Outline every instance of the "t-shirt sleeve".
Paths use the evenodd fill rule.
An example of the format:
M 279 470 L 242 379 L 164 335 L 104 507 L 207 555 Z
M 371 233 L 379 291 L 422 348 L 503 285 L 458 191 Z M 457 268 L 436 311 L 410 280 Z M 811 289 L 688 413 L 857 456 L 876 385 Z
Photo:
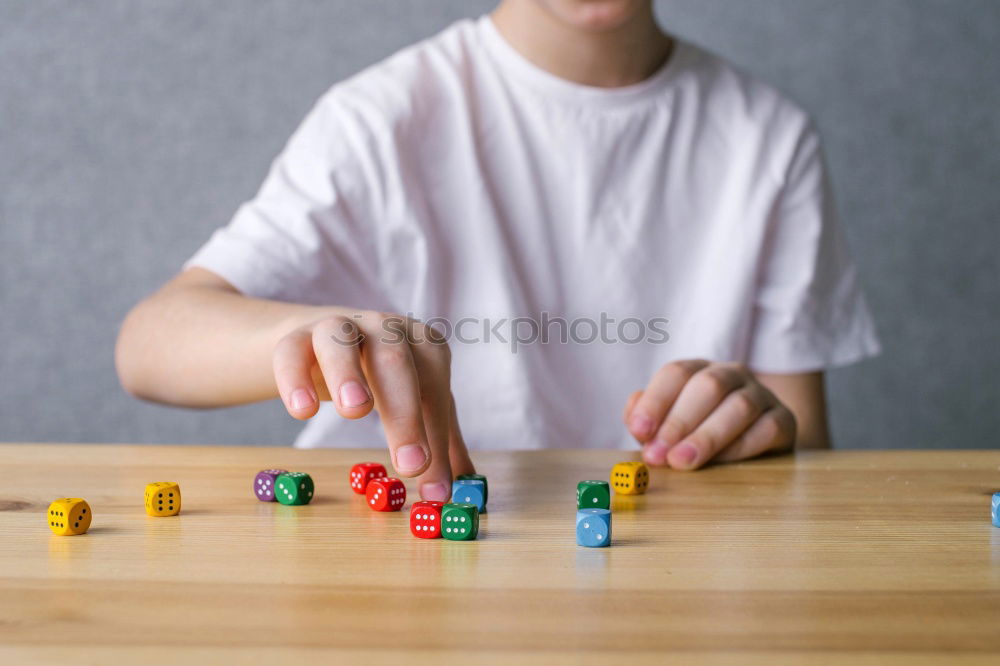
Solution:
M 371 308 L 384 308 L 377 279 L 374 214 L 367 205 L 360 182 L 360 169 L 352 155 L 350 130 L 346 130 L 331 92 L 326 94 L 306 117 L 272 165 L 257 195 L 240 207 L 228 225 L 217 230 L 184 266 L 201 267 L 219 274 L 243 294 L 254 297 L 319 305 L 337 305 Z
M 856 270 L 848 254 L 846 243 L 836 217 L 831 190 L 818 135 L 813 129 L 806 129 L 798 140 L 785 173 L 784 184 L 768 228 L 755 303 L 747 365 L 758 372 L 793 373 L 814 371 L 848 364 L 879 353 L 880 347 L 870 312 L 860 289 Z

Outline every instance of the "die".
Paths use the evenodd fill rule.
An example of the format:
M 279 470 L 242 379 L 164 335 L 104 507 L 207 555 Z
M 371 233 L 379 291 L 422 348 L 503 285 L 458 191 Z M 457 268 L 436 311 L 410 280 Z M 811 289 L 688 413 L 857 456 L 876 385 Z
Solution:
M 310 502 L 314 493 L 314 483 L 309 474 L 301 472 L 286 472 L 277 476 L 275 483 L 275 497 L 278 502 L 285 505 L 304 505 Z
M 144 503 L 146 515 L 160 517 L 177 515 L 181 508 L 181 496 L 179 486 L 176 482 L 152 482 L 145 487 Z
M 452 493 L 452 503 L 469 503 L 475 505 L 479 513 L 485 512 L 485 485 L 483 481 L 477 480 L 457 480 L 453 482 Z
M 577 501 L 578 509 L 590 508 L 601 509 L 610 509 L 610 488 L 608 482 L 597 480 L 586 480 L 578 483 L 577 488 Z
M 381 464 L 373 462 L 365 462 L 354 465 L 350 472 L 350 483 L 352 491 L 358 494 L 364 495 L 370 481 L 376 478 L 383 478 L 387 476 L 386 468 Z
M 447 540 L 458 541 L 475 540 L 478 534 L 479 518 L 479 512 L 476 506 L 470 503 L 448 503 L 443 506 L 441 515 L 442 535 Z
M 483 482 L 483 502 L 485 506 L 488 502 L 488 484 L 486 476 L 479 474 L 461 474 L 456 477 L 456 480 L 477 480 Z
M 621 462 L 614 465 L 610 477 L 611 484 L 617 494 L 628 495 L 644 494 L 649 484 L 649 473 L 645 464 L 641 462 Z
M 441 523 L 443 502 L 435 501 L 418 501 L 412 505 L 410 513 L 410 530 L 415 537 L 427 539 L 441 537 Z
M 1000 492 L 997 492 L 992 495 L 991 516 L 993 526 L 1000 528 Z
M 371 509 L 378 511 L 399 511 L 405 503 L 406 497 L 406 489 L 402 481 L 393 477 L 377 478 L 369 482 L 366 491 L 366 499 Z
M 274 483 L 279 475 L 287 473 L 287 470 L 279 469 L 268 469 L 258 472 L 254 480 L 253 488 L 254 496 L 261 501 L 275 501 Z
M 92 512 L 89 505 L 83 498 L 62 498 L 54 501 L 48 506 L 47 517 L 49 526 L 53 533 L 61 536 L 78 535 L 86 533 L 92 522 Z
M 611 544 L 611 511 L 607 509 L 581 509 L 577 511 L 576 528 L 577 545 L 588 547 L 605 547 Z

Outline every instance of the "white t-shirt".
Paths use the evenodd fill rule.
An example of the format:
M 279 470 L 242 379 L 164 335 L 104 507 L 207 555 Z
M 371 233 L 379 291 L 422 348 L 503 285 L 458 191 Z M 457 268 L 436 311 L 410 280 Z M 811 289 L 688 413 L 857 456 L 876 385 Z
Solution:
M 742 362 L 762 373 L 797 373 L 846 364 L 878 352 L 878 343 L 835 217 L 818 138 L 806 114 L 775 91 L 694 46 L 680 42 L 666 66 L 641 84 L 615 89 L 592 88 L 562 80 L 531 64 L 505 41 L 488 17 L 460 22 L 333 87 L 316 105 L 273 165 L 259 193 L 187 263 L 214 271 L 250 297 L 388 311 L 436 320 L 439 329 L 452 336 L 453 388 L 463 433 L 473 449 L 566 447 L 609 448 L 635 446 L 620 419 L 625 399 L 671 359 L 698 358 Z M 384 441 L 376 415 L 347 422 L 327 403 L 299 436 L 297 446 L 382 446 Z M 511 343 L 531 336 L 532 322 L 549 335 L 547 343 Z

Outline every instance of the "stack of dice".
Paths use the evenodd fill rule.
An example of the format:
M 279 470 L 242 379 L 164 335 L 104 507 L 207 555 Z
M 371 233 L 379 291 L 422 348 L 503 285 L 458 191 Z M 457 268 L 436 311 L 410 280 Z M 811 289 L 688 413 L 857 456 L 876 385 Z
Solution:
M 276 501 L 285 505 L 304 505 L 309 503 L 313 496 L 315 488 L 314 482 L 309 474 L 302 472 L 291 472 L 281 469 L 268 469 L 258 472 L 254 480 L 253 491 L 255 496 L 258 500 L 267 502 Z
M 476 474 L 464 474 L 457 477 L 452 486 L 452 501 L 448 504 L 437 501 L 421 501 L 413 504 L 410 514 L 410 529 L 412 534 L 419 538 L 429 539 L 442 537 L 454 541 L 468 541 L 477 539 L 479 527 L 479 515 L 485 511 L 488 497 L 488 484 L 485 476 Z
M 610 476 L 610 484 L 604 481 L 594 480 L 581 481 L 577 487 L 577 502 L 576 535 L 578 545 L 588 547 L 605 547 L 610 545 L 612 526 L 610 503 L 610 489 L 613 485 L 616 494 L 629 495 L 643 494 L 648 487 L 649 477 L 648 469 L 642 462 L 621 462 L 613 467 Z
M 576 540 L 578 545 L 588 547 L 605 547 L 610 545 L 611 532 L 610 490 L 608 482 L 597 480 L 586 480 L 578 483 L 577 492 Z
M 376 511 L 399 511 L 406 502 L 406 488 L 402 481 L 393 477 L 388 477 L 384 466 L 374 462 L 365 462 L 354 465 L 350 472 L 350 484 L 353 492 L 364 495 L 370 508 Z
M 475 539 L 478 533 L 479 513 L 485 510 L 486 498 L 486 478 L 480 475 L 462 475 L 454 482 L 452 503 L 446 503 L 438 501 L 417 501 L 410 508 L 410 531 L 417 538 L 443 538 L 461 541 Z M 388 477 L 384 465 L 372 462 L 365 462 L 353 465 L 349 477 L 351 489 L 358 494 L 364 494 L 370 508 L 377 511 L 399 511 L 406 502 L 406 491 L 404 483 L 396 478 Z

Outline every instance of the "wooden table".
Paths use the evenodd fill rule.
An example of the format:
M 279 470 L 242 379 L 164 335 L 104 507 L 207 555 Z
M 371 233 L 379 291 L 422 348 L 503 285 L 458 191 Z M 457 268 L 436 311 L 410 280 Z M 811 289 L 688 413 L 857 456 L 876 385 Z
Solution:
M 1000 451 L 906 452 L 816 452 L 711 468 L 693 474 L 654 469 L 648 495 L 614 498 L 613 547 L 593 550 L 574 545 L 576 481 L 606 477 L 611 465 L 630 453 L 569 451 L 480 453 L 476 462 L 490 480 L 490 508 L 476 542 L 415 539 L 407 531 L 408 507 L 399 513 L 373 513 L 348 489 L 348 467 L 357 461 L 386 458 L 382 451 L 207 447 L 0 444 L 0 663 L 153 663 L 367 663 L 450 663 L 455 653 L 476 650 L 478 663 L 792 663 L 797 662 L 1000 663 L 1000 531 L 989 522 L 990 493 L 1000 487 Z M 249 489 L 256 470 L 274 466 L 310 472 L 317 484 L 317 498 L 306 507 L 256 502 Z M 96 517 L 87 536 L 58 537 L 48 532 L 44 513 L 48 503 L 59 496 L 83 496 Z M 182 484 L 183 510 L 177 518 L 147 518 L 141 505 L 146 482 L 171 479 Z

